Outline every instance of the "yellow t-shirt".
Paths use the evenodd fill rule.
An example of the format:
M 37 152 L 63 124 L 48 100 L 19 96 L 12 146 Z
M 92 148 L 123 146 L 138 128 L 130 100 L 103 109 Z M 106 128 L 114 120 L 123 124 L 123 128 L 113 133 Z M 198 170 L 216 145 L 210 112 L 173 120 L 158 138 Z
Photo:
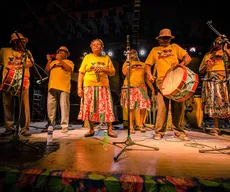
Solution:
M 153 65 L 155 64 L 157 75 L 157 80 L 162 80 L 167 72 L 171 67 L 174 64 L 178 64 L 180 59 L 181 61 L 183 58 L 187 53 L 187 51 L 178 45 L 174 43 L 166 47 L 159 46 L 157 47 L 152 48 L 152 49 L 147 58 L 145 61 L 146 64 Z
M 144 84 L 145 84 L 145 63 L 140 61 L 130 61 L 130 86 L 140 86 Z M 124 86 L 127 86 L 127 74 L 124 81 Z M 127 63 L 126 61 L 123 65 L 123 69 L 125 67 L 127 67 Z
M 214 58 L 214 55 L 209 53 L 206 53 L 203 58 L 199 68 L 200 70 L 206 63 L 206 62 L 208 59 L 213 58 L 214 63 L 214 65 L 209 68 L 208 67 L 206 71 L 212 71 L 225 70 L 225 66 L 223 65 L 225 65 L 223 59 L 214 59 L 213 56 Z M 216 54 L 221 55 L 223 55 L 223 51 L 221 50 L 220 50 L 216 52 Z
M 97 82 L 96 74 L 93 70 L 89 69 L 93 66 L 100 67 L 107 67 L 111 72 L 115 72 L 115 69 L 111 60 L 109 56 L 105 55 L 97 56 L 91 53 L 85 56 L 80 67 L 79 72 L 80 72 L 86 75 L 84 75 L 84 79 L 83 86 L 102 86 L 109 87 L 109 81 L 108 76 L 106 73 L 102 72 L 99 73 L 100 80 L 101 81 Z
M 15 67 L 14 69 L 19 72 L 22 73 L 22 67 L 21 69 L 17 69 L 17 66 L 24 64 L 25 58 L 27 62 L 31 62 L 30 61 L 28 57 L 29 56 L 24 57 L 22 52 L 20 52 L 16 51 L 11 48 L 1 48 L 0 53 L 0 64 L 4 65 L 3 66 L 2 81 L 2 83 L 7 75 L 8 71 L 8 69 L 9 65 L 13 65 Z M 26 84 L 25 88 L 29 88 L 30 84 L 29 78 L 30 77 L 30 73 L 29 68 L 25 68 L 25 76 L 27 76 L 28 78 L 28 84 Z M 30 51 L 28 50 L 27 50 L 28 52 L 31 56 L 31 60 L 34 61 L 34 60 Z
M 65 70 L 61 67 L 56 67 L 50 70 L 49 82 L 48 86 L 48 90 L 53 89 L 55 89 L 70 93 L 71 85 L 71 73 L 73 72 L 74 68 L 74 64 L 71 60 L 65 59 L 64 62 L 72 68 L 72 72 L 67 71 Z M 52 68 L 55 64 L 59 64 L 59 61 L 57 60 L 55 60 L 50 63 L 50 67 Z

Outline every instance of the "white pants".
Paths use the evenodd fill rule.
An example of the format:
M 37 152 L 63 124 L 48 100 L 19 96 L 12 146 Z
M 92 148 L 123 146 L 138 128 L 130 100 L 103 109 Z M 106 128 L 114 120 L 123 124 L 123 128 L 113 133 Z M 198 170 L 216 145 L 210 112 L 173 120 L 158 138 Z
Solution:
M 70 93 L 69 93 L 54 89 L 52 89 L 48 92 L 47 103 L 48 122 L 48 123 L 54 125 L 56 117 L 57 106 L 57 102 L 59 102 L 60 107 L 61 111 L 61 128 L 64 129 L 68 129 L 69 124 L 69 120 L 70 102 Z

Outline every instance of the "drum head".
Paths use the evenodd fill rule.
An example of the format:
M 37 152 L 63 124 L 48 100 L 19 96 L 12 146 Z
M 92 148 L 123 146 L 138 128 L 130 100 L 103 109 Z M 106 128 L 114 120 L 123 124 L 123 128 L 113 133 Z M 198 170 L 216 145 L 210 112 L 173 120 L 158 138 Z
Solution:
M 175 91 L 179 86 L 183 80 L 184 76 L 184 69 L 182 67 L 178 67 L 173 70 L 171 70 L 167 72 L 165 77 L 164 78 L 161 89 L 163 95 L 169 95 Z

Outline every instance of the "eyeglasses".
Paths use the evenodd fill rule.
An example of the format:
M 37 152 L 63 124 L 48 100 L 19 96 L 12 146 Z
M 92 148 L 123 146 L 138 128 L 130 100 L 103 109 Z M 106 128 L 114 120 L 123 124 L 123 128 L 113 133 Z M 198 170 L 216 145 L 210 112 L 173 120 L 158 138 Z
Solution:
M 162 36 L 164 37 L 159 37 L 160 40 L 171 40 L 171 37 L 167 36 Z

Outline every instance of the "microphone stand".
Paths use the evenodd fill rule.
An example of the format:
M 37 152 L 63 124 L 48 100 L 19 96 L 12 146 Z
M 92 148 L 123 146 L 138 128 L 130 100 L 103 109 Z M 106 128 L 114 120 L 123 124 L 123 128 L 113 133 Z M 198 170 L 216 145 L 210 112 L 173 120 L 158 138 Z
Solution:
M 230 45 L 230 43 L 226 36 L 221 34 L 222 33 L 220 33 L 211 25 L 212 21 L 208 21 L 207 24 L 218 36 L 221 36 L 222 41 L 218 43 L 221 44 L 221 47 L 224 54 L 223 58 L 225 69 L 225 79 L 221 80 L 218 82 L 216 83 L 222 83 L 226 82 L 227 86 L 227 90 L 228 89 L 229 83 L 229 79 L 228 74 L 229 76 L 227 69 L 228 60 L 226 51 L 224 50 L 224 46 L 227 42 L 228 45 Z M 221 148 L 217 148 L 204 150 L 199 150 L 200 153 L 219 151 L 220 152 L 223 150 L 229 150 L 230 148 L 230 144 L 229 146 Z M 230 154 L 230 153 L 223 153 L 226 154 Z M 228 102 L 230 103 L 230 98 Z M 228 94 L 229 96 L 229 93 Z
M 131 146 L 136 145 L 144 147 L 151 148 L 157 151 L 160 149 L 156 147 L 145 146 L 147 145 L 138 144 L 133 141 L 132 140 L 130 134 L 130 48 L 129 35 L 127 35 L 127 44 L 126 53 L 125 51 L 127 65 L 128 69 L 127 76 L 127 87 L 128 101 L 127 99 L 128 107 L 128 132 L 127 139 L 125 141 L 121 142 L 113 142 L 114 145 L 121 144 L 125 145 L 122 150 L 118 153 L 118 155 L 114 157 L 114 160 L 117 161 L 120 155 L 125 151 L 128 146 Z
M 15 133 L 14 133 L 11 141 L 17 149 L 21 149 L 16 145 L 22 144 L 31 148 L 35 150 L 36 151 L 38 151 L 38 149 L 37 147 L 30 144 L 28 144 L 28 140 L 24 141 L 20 140 L 19 133 L 19 129 L 21 118 L 22 111 L 23 97 L 23 91 L 24 77 L 26 64 L 27 54 L 28 56 L 33 65 L 40 77 L 41 79 L 41 76 L 38 71 L 36 67 L 35 66 L 34 62 L 32 61 L 31 56 L 28 52 L 28 51 L 22 42 L 22 41 L 16 30 L 15 33 L 21 44 L 22 45 L 25 52 L 25 54 L 22 69 L 22 77 L 20 90 L 19 103 L 19 112 L 18 119 L 16 127 L 16 129 Z

